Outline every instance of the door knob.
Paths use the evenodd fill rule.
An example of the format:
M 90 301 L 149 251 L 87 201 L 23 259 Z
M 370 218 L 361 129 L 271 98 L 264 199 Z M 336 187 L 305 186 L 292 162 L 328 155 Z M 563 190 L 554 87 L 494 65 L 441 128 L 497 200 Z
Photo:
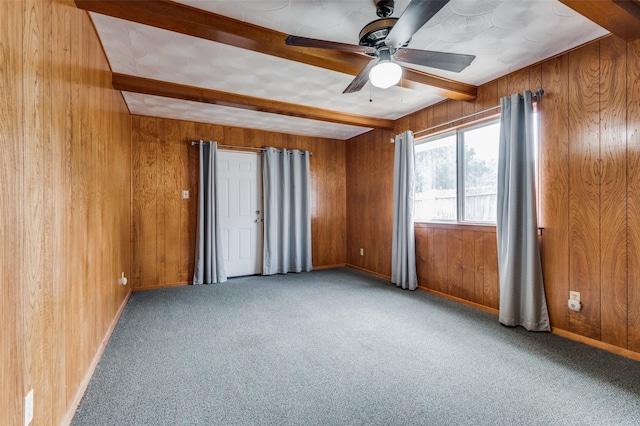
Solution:
M 257 219 L 253 222 L 258 223 L 263 222 L 261 221 L 263 220 L 259 218 Z

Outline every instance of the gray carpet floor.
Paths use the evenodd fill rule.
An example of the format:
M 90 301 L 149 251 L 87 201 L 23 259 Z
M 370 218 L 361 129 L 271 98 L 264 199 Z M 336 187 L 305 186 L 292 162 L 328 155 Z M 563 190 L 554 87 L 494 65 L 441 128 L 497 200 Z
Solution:
M 406 292 L 384 281 L 348 268 L 307 273 L 231 279 L 225 284 L 181 287 L 134 293 L 124 311 L 73 419 L 72 425 L 572 425 L 640 425 L 640 363 L 547 333 L 533 333 L 500 325 L 495 316 L 421 292 Z

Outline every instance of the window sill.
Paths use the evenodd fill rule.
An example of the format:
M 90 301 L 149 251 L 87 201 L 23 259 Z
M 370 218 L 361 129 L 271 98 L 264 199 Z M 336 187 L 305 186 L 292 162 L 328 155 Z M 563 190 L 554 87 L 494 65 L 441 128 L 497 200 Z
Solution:
M 458 222 L 454 223 L 440 222 L 414 222 L 414 228 L 444 229 L 449 230 L 471 231 L 480 232 L 496 232 L 496 224 L 467 223 L 462 223 Z

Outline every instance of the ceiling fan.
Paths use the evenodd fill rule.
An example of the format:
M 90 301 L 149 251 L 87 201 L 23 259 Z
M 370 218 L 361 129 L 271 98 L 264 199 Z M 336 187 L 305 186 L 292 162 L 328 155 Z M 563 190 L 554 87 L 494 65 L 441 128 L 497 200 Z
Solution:
M 394 11 L 395 4 L 394 0 L 375 0 L 377 14 L 380 18 L 366 25 L 360 32 L 359 45 L 334 42 L 290 35 L 285 40 L 286 44 L 293 46 L 329 49 L 368 54 L 374 58 L 366 65 L 342 93 L 353 93 L 361 90 L 369 80 L 376 87 L 387 88 L 396 84 L 401 80 L 402 70 L 396 61 L 430 67 L 455 72 L 462 72 L 476 57 L 471 55 L 412 49 L 406 47 L 415 33 L 451 0 L 412 0 L 399 19 L 391 17 Z

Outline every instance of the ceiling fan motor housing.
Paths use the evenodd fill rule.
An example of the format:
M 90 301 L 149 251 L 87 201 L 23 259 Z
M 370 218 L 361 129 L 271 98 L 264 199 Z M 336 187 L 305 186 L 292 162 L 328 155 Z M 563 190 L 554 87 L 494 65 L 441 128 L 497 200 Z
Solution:
M 366 25 L 361 31 L 359 37 L 359 44 L 363 46 L 375 47 L 376 48 L 382 46 L 387 36 L 398 20 L 398 18 L 383 18 L 374 21 Z
M 376 3 L 376 12 L 378 16 L 382 18 L 386 18 L 392 15 L 394 11 L 395 4 L 394 0 L 381 0 Z

